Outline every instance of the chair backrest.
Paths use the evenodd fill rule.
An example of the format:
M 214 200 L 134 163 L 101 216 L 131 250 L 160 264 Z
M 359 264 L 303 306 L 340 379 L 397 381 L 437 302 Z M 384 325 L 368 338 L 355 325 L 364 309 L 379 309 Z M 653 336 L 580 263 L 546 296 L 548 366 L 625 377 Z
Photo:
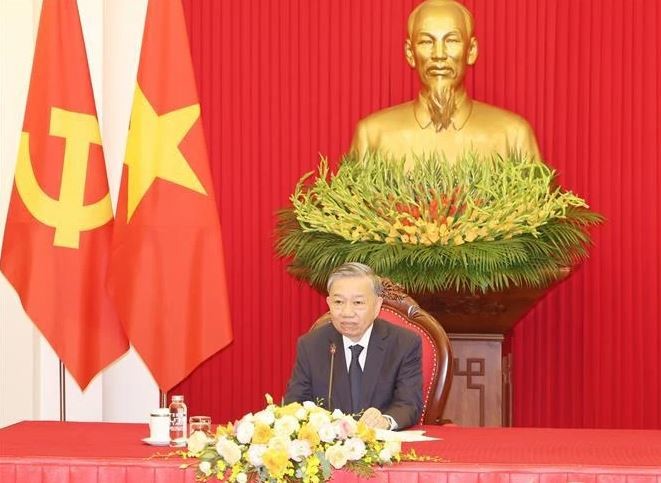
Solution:
M 423 404 L 423 411 L 418 424 L 441 424 L 443 411 L 448 397 L 452 378 L 452 368 L 453 358 L 450 343 L 445 331 L 435 318 L 419 307 L 417 303 L 398 286 L 388 280 L 384 279 L 384 299 L 380 314 L 380 318 L 396 325 L 402 326 L 419 334 L 422 341 Z M 330 323 L 330 313 L 326 312 L 314 323 L 310 331 L 324 324 Z

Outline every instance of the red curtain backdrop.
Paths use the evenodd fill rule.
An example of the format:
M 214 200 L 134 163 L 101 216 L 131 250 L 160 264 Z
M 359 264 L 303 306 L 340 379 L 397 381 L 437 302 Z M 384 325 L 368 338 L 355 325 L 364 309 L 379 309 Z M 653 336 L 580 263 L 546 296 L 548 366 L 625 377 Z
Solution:
M 587 199 L 608 221 L 594 232 L 593 257 L 554 290 L 513 330 L 511 345 L 514 357 L 514 424 L 530 426 L 661 428 L 660 218 L 659 118 L 661 89 L 659 39 L 661 6 L 654 0 L 466 0 L 475 17 L 481 55 L 467 82 L 474 97 L 520 113 L 532 123 L 547 162 L 558 170 L 560 183 Z M 316 167 L 319 152 L 335 160 L 348 148 L 356 121 L 371 111 L 414 97 L 418 81 L 402 59 L 406 17 L 418 0 L 185 0 L 185 7 L 226 250 L 230 302 L 235 338 L 233 344 L 209 360 L 175 390 L 185 394 L 192 414 L 207 413 L 220 423 L 262 407 L 266 391 L 279 400 L 289 375 L 297 338 L 325 308 L 322 297 L 291 278 L 273 252 L 275 211 L 284 206 L 299 176 Z

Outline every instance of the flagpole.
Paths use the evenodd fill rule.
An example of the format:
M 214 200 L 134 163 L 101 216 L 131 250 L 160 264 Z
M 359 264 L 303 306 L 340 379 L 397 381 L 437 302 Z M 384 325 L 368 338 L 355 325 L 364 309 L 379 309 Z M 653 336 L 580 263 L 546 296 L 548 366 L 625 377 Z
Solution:
M 63 361 L 60 358 L 59 363 L 59 380 L 60 412 L 60 421 L 66 421 L 66 393 L 65 374 L 65 370 Z

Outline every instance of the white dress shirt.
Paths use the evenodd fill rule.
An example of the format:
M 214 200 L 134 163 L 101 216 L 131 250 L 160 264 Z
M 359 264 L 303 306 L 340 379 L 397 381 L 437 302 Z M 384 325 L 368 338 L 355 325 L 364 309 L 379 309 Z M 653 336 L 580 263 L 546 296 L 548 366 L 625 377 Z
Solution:
M 357 344 L 362 346 L 363 348 L 359 356 L 359 361 L 360 368 L 364 371 L 367 353 L 369 342 L 373 327 L 373 323 L 365 332 L 359 341 L 355 342 L 343 335 L 342 337 L 345 354 L 345 358 L 347 370 L 348 372 L 349 370 L 352 357 L 352 353 L 350 347 Z

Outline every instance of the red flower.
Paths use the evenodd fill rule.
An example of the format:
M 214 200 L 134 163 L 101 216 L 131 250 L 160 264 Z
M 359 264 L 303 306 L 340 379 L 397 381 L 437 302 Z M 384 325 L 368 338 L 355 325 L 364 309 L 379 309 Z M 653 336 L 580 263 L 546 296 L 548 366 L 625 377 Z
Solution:
M 438 216 L 438 209 L 439 207 L 438 200 L 434 198 L 429 204 L 429 208 L 430 214 L 432 220 L 437 220 Z

